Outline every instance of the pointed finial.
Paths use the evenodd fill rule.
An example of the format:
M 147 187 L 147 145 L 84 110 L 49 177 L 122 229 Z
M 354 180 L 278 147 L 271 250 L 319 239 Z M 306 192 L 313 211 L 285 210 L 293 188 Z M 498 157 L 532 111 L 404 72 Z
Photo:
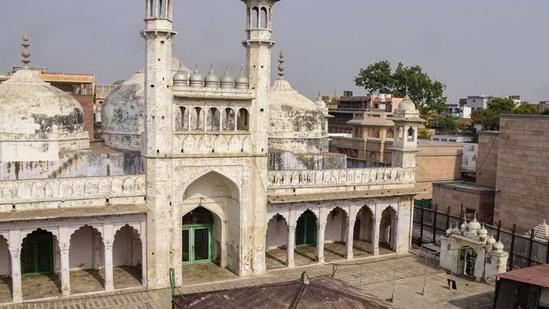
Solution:
M 195 66 L 194 73 L 198 73 L 198 62 L 195 62 Z
M 240 76 L 245 76 L 244 67 L 244 65 L 241 65 Z
M 229 70 L 229 66 L 227 64 L 225 68 L 224 76 L 230 76 Z
M 284 74 L 285 76 L 284 69 L 285 71 L 284 61 L 285 63 L 283 51 L 280 51 L 279 58 L 279 64 L 278 68 L 279 72 L 278 71 L 279 79 L 284 79 Z
M 28 35 L 25 31 L 25 33 L 23 37 L 23 43 L 21 44 L 23 47 L 22 53 L 21 54 L 23 58 L 22 60 L 23 66 L 24 69 L 28 69 L 28 63 L 30 63 L 29 56 L 30 58 L 30 54 L 29 45 L 30 47 Z
M 214 74 L 213 65 L 214 64 L 210 64 L 210 68 L 209 72 L 210 74 Z

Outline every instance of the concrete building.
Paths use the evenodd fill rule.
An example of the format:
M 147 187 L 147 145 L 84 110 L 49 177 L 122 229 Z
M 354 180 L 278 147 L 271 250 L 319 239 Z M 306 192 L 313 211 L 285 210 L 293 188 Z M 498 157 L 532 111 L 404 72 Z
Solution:
M 7 290 L 16 304 L 26 300 L 23 276 L 45 274 L 59 283 L 60 296 L 72 295 L 71 273 L 83 269 L 93 271 L 100 277 L 105 291 L 117 290 L 113 277 L 114 268 L 121 266 L 134 272 L 148 290 L 170 287 L 170 268 L 175 270 L 174 283 L 181 286 L 184 276 L 182 264 L 212 262 L 243 277 L 265 273 L 267 251 L 273 247 L 286 248 L 286 267 L 294 267 L 295 246 L 313 244 L 317 263 L 324 263 L 324 245 L 330 242 L 345 242 L 347 259 L 353 259 L 353 242 L 357 240 L 371 242 L 372 253 L 378 256 L 381 246 L 398 253 L 407 252 L 410 245 L 416 162 L 418 125 L 422 122 L 413 102 L 404 100 L 393 113 L 392 167 L 347 169 L 345 155 L 328 153 L 327 110 L 323 101 L 312 102 L 294 90 L 285 78 L 284 57 L 280 55 L 279 79 L 270 83 L 273 21 L 273 6 L 279 0 L 244 0 L 246 66 L 235 79 L 227 68 L 220 78 L 213 68 L 203 77 L 196 68 L 192 72 L 171 55 L 176 34 L 173 30 L 173 1 L 146 0 L 143 36 L 146 48 L 145 70 L 133 75 L 104 99 L 101 120 L 104 144 L 92 143 L 84 125 L 84 110 L 72 96 L 44 82 L 28 66 L 30 54 L 28 40 L 24 42 L 23 67 L 0 86 L 0 275 L 9 277 Z
M 393 113 L 387 111 L 387 99 L 392 99 L 391 104 L 402 104 L 403 100 L 399 98 L 392 98 L 388 94 L 381 97 L 339 97 L 337 107 L 329 108 L 329 114 L 335 117 L 328 119 L 328 128 L 330 132 L 341 131 L 349 133 L 330 133 L 329 151 L 347 155 L 350 167 L 360 167 L 391 166 L 393 153 L 391 149 L 395 135 Z M 418 151 L 416 155 L 416 188 L 419 192 L 416 198 L 432 198 L 432 182 L 461 180 L 462 144 L 446 142 L 422 140 L 418 142 Z M 353 119 L 345 121 L 352 115 Z

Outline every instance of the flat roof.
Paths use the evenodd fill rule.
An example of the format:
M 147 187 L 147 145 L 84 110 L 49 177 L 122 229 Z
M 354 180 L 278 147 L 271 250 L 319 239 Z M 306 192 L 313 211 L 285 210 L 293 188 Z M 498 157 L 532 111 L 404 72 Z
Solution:
M 308 193 L 289 195 L 268 195 L 268 202 L 275 204 L 318 201 L 329 200 L 357 199 L 362 198 L 367 198 L 389 196 L 400 196 L 415 195 L 421 192 L 415 188 L 401 188 L 400 189 L 368 190 L 335 192 L 315 193 Z
M 443 187 L 444 188 L 457 190 L 461 191 L 465 191 L 483 193 L 495 193 L 496 189 L 491 187 L 483 186 L 477 184 L 472 182 L 460 181 L 456 181 L 458 182 L 443 182 L 433 183 L 433 186 Z
M 534 285 L 549 288 L 549 264 L 540 265 L 521 269 L 520 269 L 504 273 L 501 273 L 497 275 L 498 278 L 510 280 Z
M 0 222 L 21 221 L 49 219 L 66 218 L 89 217 L 112 215 L 118 215 L 146 213 L 148 209 L 145 204 L 136 204 L 134 205 L 115 205 L 101 206 L 79 207 L 56 208 L 48 209 L 16 210 L 8 212 L 0 212 Z

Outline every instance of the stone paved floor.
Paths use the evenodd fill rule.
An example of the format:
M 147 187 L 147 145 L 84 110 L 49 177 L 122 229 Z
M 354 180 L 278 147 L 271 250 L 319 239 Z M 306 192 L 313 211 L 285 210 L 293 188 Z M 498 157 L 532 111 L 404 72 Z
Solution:
M 314 264 L 292 268 L 282 268 L 271 270 L 263 275 L 242 279 L 227 270 L 219 268 L 213 264 L 202 264 L 183 266 L 184 285 L 178 290 L 183 293 L 191 293 L 240 287 L 294 280 L 304 271 L 311 277 L 323 275 L 334 275 L 361 289 L 382 299 L 389 299 L 394 296 L 394 304 L 403 309 L 444 308 L 470 308 L 487 309 L 493 306 L 494 288 L 484 284 L 473 282 L 465 278 L 452 276 L 437 267 L 435 262 L 428 260 L 427 267 L 424 258 L 415 254 L 398 255 L 386 254 L 381 256 L 358 258 L 352 261 L 340 260 L 334 263 Z M 29 308 L 71 308 L 75 309 L 86 308 L 147 308 L 157 309 L 170 308 L 170 289 L 146 291 L 142 287 L 133 289 L 98 295 L 81 295 L 54 301 L 36 301 L 19 305 L 0 305 L 0 308 L 18 309 Z M 458 290 L 448 290 L 447 278 L 456 279 Z M 422 295 L 425 287 L 426 294 Z

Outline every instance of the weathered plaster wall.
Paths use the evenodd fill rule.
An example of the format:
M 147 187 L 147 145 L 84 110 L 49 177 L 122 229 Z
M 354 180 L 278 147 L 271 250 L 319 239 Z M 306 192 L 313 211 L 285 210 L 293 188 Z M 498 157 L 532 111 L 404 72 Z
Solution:
M 332 169 L 346 168 L 346 156 L 341 154 L 331 153 L 320 153 L 300 154 L 283 151 L 269 151 L 269 163 L 268 170 L 309 170 Z

